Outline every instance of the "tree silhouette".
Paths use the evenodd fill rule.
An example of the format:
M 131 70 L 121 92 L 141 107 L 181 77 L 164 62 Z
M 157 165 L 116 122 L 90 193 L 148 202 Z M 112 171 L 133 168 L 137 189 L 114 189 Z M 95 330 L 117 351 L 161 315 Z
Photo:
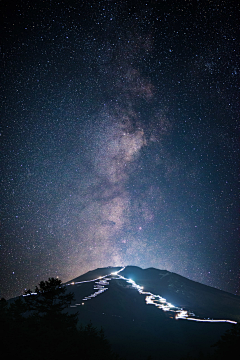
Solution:
M 69 357 L 73 360 L 91 360 L 96 359 L 103 360 L 107 359 L 112 360 L 119 358 L 112 351 L 109 343 L 106 339 L 102 330 L 97 330 L 91 323 L 84 327 L 77 328 L 78 317 L 78 313 L 69 315 L 66 309 L 74 299 L 74 294 L 67 291 L 67 287 L 62 284 L 61 280 L 54 278 L 49 278 L 48 281 L 41 281 L 38 287 L 37 285 L 34 293 L 30 290 L 26 291 L 24 297 L 19 297 L 13 302 L 8 303 L 5 299 L 1 299 L 0 304 L 0 329 L 1 353 L 6 354 L 10 358 L 16 358 L 20 360 L 25 360 L 28 354 L 34 354 L 35 360 L 58 360 L 64 357 Z
M 224 359 L 228 359 L 236 357 L 236 354 L 239 354 L 240 346 L 240 323 L 235 324 L 237 325 L 232 325 L 231 329 L 226 331 L 221 337 L 219 341 L 212 346 L 216 348 L 215 350 L 214 359 L 219 359 L 217 360 Z
M 62 285 L 62 280 L 55 278 L 49 278 L 48 281 L 41 281 L 35 289 L 35 293 L 33 293 L 29 290 L 25 292 L 25 300 L 27 307 L 31 317 L 36 319 L 37 317 L 38 322 L 42 322 L 44 326 L 55 327 L 69 329 L 75 329 L 78 319 L 78 313 L 70 315 L 64 311 L 71 303 L 74 299 L 74 295 L 72 292 L 66 293 L 67 289 L 66 286 Z
M 240 346 L 240 323 L 239 323 L 232 325 L 231 329 L 226 331 L 221 337 L 219 341 L 218 341 L 211 346 L 216 348 L 214 354 L 209 355 L 207 353 L 204 357 L 203 353 L 196 357 L 197 356 L 193 356 L 187 355 L 186 357 L 182 357 L 181 360 L 202 360 L 200 359 L 209 360 L 219 360 L 232 359 L 236 358 L 236 355 L 239 354 Z

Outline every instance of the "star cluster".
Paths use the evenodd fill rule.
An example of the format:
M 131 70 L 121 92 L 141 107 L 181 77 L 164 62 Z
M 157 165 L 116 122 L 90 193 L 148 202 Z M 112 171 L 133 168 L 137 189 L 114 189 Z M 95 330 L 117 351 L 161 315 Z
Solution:
M 175 272 L 196 281 L 234 293 L 239 294 L 238 171 L 239 152 L 238 135 L 239 55 L 237 13 L 239 9 L 233 1 L 135 1 L 48 1 L 43 2 L 33 1 L 15 2 L 14 8 L 4 1 L 1 5 L 1 23 L 3 38 L 1 49 L 1 127 L 2 201 L 0 254 L 1 258 L 1 296 L 8 298 L 19 294 L 50 276 L 57 276 L 65 281 L 97 267 L 131 265 L 164 269 Z

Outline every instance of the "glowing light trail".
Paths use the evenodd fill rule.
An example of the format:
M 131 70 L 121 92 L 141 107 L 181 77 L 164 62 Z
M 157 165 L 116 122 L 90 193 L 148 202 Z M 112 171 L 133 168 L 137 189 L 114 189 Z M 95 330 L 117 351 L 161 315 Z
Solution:
M 225 322 L 234 324 L 238 324 L 236 321 L 221 319 L 217 320 L 211 319 L 201 319 L 197 318 L 195 314 L 182 309 L 170 303 L 164 298 L 159 295 L 155 295 L 150 292 L 143 291 L 143 287 L 137 284 L 131 279 L 126 278 L 118 274 L 125 269 L 125 266 L 116 272 L 92 280 L 77 282 L 73 282 L 66 285 L 74 285 L 78 284 L 91 282 L 95 282 L 94 290 L 98 290 L 91 295 L 82 299 L 84 302 L 91 299 L 106 291 L 108 289 L 105 285 L 109 285 L 109 281 L 116 279 L 120 279 L 125 281 L 130 284 L 133 288 L 137 289 L 140 294 L 146 295 L 145 300 L 147 305 L 153 305 L 165 312 L 171 312 L 175 313 L 175 320 L 180 319 L 201 322 Z M 73 307 L 79 306 L 80 304 L 76 304 L 70 307 Z
M 182 309 L 175 306 L 170 303 L 167 302 L 164 298 L 159 295 L 155 295 L 149 292 L 144 292 L 142 287 L 138 285 L 131 279 L 124 278 L 123 276 L 119 275 L 118 274 L 119 278 L 126 280 L 128 283 L 132 284 L 133 287 L 137 289 L 140 294 L 144 294 L 147 295 L 145 299 L 146 303 L 146 304 L 150 304 L 154 305 L 160 309 L 164 311 L 170 311 L 176 313 L 175 318 L 176 319 L 182 319 L 195 321 L 202 322 L 225 322 L 234 324 L 238 323 L 235 321 L 222 319 L 218 320 L 210 319 L 201 319 L 190 317 L 188 316 L 195 316 L 195 314 Z M 159 304 L 160 301 L 163 304 Z

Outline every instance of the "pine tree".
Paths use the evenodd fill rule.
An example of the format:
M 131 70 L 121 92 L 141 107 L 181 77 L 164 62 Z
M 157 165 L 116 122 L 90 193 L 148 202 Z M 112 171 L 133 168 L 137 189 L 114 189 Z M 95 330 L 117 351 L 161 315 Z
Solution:
M 48 281 L 41 281 L 35 289 L 35 293 L 33 293 L 29 290 L 25 292 L 25 299 L 27 306 L 28 311 L 30 312 L 31 316 L 36 318 L 46 326 L 51 327 L 55 327 L 67 329 L 75 329 L 78 319 L 78 313 L 70 315 L 64 311 L 71 303 L 74 299 L 74 294 L 71 292 L 67 293 L 67 288 L 63 285 L 61 280 L 56 278 L 49 278 Z

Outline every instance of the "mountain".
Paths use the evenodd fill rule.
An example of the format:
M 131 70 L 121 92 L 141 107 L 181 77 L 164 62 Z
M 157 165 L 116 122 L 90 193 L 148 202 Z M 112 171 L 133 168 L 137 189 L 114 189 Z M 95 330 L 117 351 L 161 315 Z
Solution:
M 115 351 L 129 360 L 136 359 L 146 359 L 150 354 L 153 359 L 179 359 L 187 354 L 198 355 L 199 351 L 211 352 L 211 345 L 215 343 L 225 331 L 231 328 L 233 324 L 240 320 L 240 297 L 190 280 L 171 272 L 152 268 L 144 269 L 134 266 L 125 267 L 110 267 L 97 269 L 86 273 L 66 283 L 68 291 L 74 292 L 75 301 L 68 310 L 70 313 L 79 312 L 79 323 L 86 324 L 90 321 L 97 327 L 103 327 L 106 336 L 112 344 Z

